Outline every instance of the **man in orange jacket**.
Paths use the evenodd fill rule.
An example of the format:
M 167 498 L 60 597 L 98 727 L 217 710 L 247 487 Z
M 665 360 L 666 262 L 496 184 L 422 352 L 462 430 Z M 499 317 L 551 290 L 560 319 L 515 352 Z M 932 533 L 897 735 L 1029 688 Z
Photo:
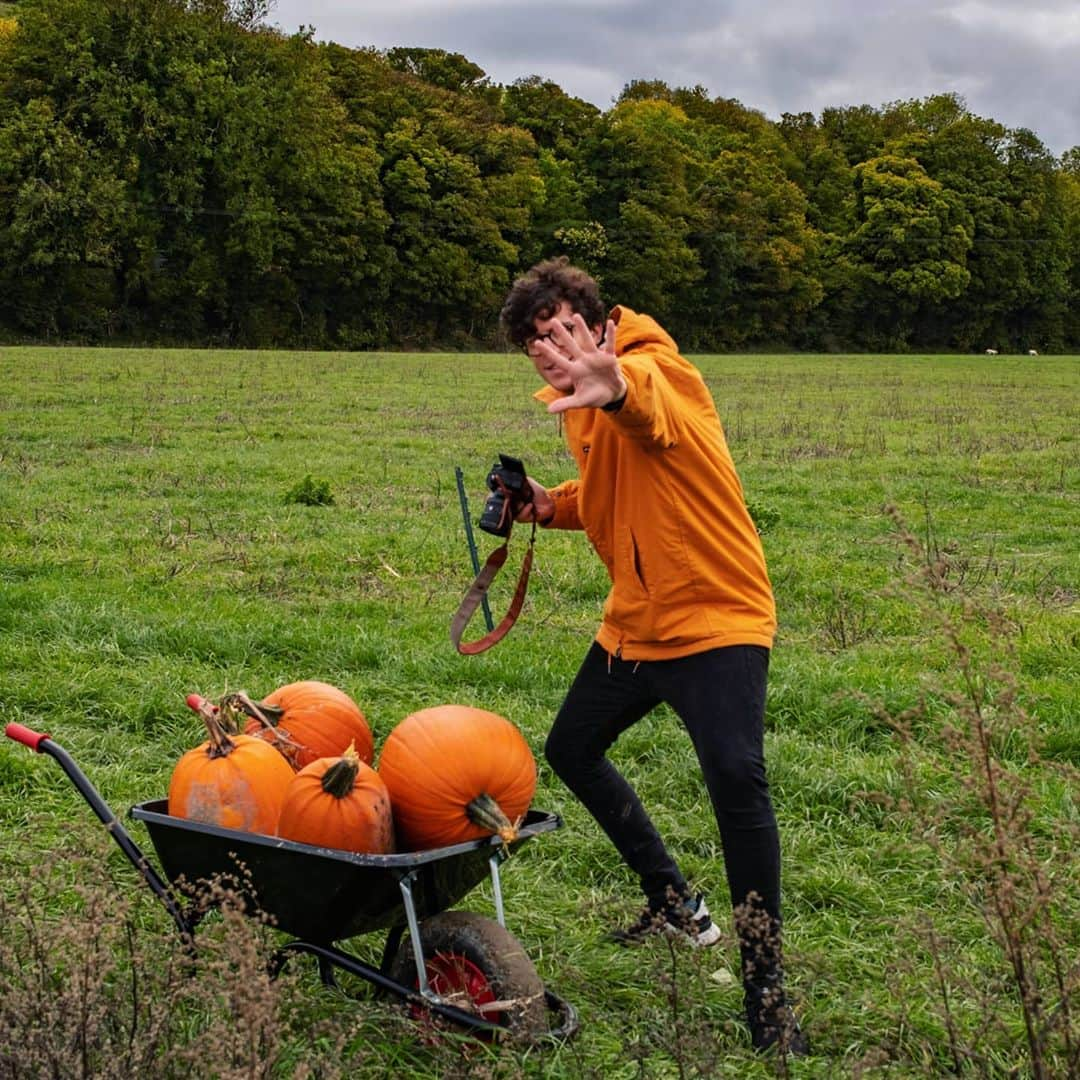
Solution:
M 539 263 L 513 285 L 500 316 L 510 340 L 523 347 L 547 385 L 535 396 L 559 415 L 579 476 L 549 490 L 530 478 L 534 500 L 517 515 L 547 527 L 584 530 L 613 581 L 600 628 L 548 735 L 545 754 L 553 769 L 593 815 L 640 880 L 648 902 L 638 921 L 612 935 L 625 944 L 666 932 L 705 947 L 721 938 L 701 894 L 693 894 L 633 789 L 605 755 L 618 736 L 662 701 L 670 705 L 690 733 L 719 826 L 742 959 L 747 1014 L 754 1046 L 804 1054 L 809 1050 L 784 994 L 780 946 L 780 854 L 777 828 L 765 773 L 763 734 L 767 667 L 776 626 L 775 608 L 761 543 L 749 513 L 713 401 L 698 371 L 678 353 L 677 345 L 653 319 L 619 306 L 606 314 L 595 280 L 563 258 Z

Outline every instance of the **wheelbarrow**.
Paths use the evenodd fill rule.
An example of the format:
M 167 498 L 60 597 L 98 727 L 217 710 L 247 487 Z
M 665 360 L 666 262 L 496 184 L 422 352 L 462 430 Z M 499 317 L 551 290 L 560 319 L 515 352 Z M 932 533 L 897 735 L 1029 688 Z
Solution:
M 545 987 L 519 942 L 506 928 L 499 866 L 527 839 L 562 826 L 558 815 L 530 809 L 519 828 L 517 839 L 505 845 L 497 836 L 424 851 L 382 855 L 353 853 L 195 822 L 169 815 L 166 799 L 151 800 L 132 806 L 129 816 L 144 823 L 165 874 L 162 878 L 67 751 L 47 735 L 13 722 L 5 727 L 7 737 L 54 758 L 164 906 L 186 942 L 193 945 L 196 927 L 206 910 L 183 897 L 181 887 L 225 880 L 243 896 L 246 911 L 267 915 L 274 927 L 293 938 L 276 950 L 270 965 L 276 974 L 292 954 L 315 956 L 322 983 L 336 988 L 335 970 L 342 970 L 401 1000 L 415 1018 L 436 1017 L 481 1037 L 496 1039 L 509 1036 L 537 1045 L 571 1038 L 578 1029 L 578 1014 L 570 1004 Z M 379 968 L 367 963 L 333 943 L 381 929 L 387 932 Z M 491 880 L 496 920 L 463 910 L 448 910 L 487 877 Z

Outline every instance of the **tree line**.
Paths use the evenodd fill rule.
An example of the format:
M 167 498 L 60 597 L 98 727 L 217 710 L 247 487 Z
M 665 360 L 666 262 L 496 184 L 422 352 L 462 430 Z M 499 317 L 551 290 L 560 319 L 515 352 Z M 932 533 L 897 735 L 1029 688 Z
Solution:
M 687 350 L 782 349 L 1074 351 L 1080 343 L 1080 146 L 1056 159 L 1033 133 L 973 115 L 957 95 L 784 115 L 776 122 L 735 100 L 655 81 L 633 81 L 605 111 L 534 75 L 498 86 L 469 58 L 440 50 L 348 48 L 266 28 L 267 0 L 25 0 L 0 5 L 0 335 L 6 340 L 348 348 L 497 346 L 497 311 L 513 277 L 543 256 L 564 253 L 599 277 L 608 298 L 656 315 Z

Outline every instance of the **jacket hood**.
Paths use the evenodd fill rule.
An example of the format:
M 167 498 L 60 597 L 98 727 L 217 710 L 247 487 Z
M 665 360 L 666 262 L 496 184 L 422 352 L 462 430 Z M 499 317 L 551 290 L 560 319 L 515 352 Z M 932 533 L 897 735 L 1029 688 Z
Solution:
M 616 343 L 616 355 L 621 356 L 627 352 L 647 346 L 661 346 L 674 352 L 678 352 L 677 344 L 671 336 L 650 316 L 638 313 L 626 307 L 618 306 L 612 309 L 610 316 L 617 324 Z

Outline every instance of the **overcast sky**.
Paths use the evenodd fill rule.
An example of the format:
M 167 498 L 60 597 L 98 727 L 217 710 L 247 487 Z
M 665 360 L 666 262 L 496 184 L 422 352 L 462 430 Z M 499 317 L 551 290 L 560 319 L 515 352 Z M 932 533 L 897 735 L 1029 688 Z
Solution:
M 484 69 L 493 81 L 505 84 L 534 73 L 555 82 L 568 93 L 607 109 L 626 83 L 636 79 L 661 79 L 673 87 L 703 85 L 711 96 L 731 97 L 777 121 L 783 112 L 819 112 L 829 105 L 872 105 L 952 91 L 964 96 L 970 111 L 1008 126 L 1031 128 L 1055 155 L 1080 143 L 1080 4 L 1075 0 L 889 0 L 556 0 L 544 4 L 533 0 L 278 0 L 267 21 L 288 32 L 311 25 L 317 38 L 352 46 L 421 46 L 461 53 Z

